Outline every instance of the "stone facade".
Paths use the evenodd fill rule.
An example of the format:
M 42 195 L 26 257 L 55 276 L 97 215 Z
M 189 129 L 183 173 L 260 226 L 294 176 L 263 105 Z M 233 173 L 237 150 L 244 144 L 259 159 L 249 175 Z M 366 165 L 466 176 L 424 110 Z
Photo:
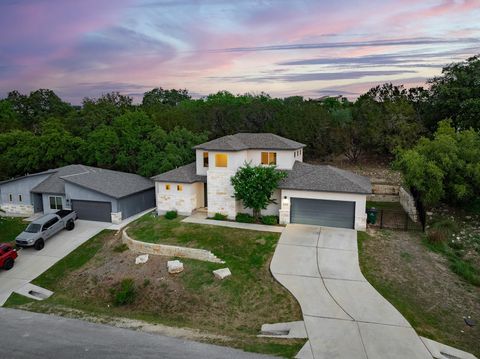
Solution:
M 200 249 L 168 245 L 148 243 L 135 240 L 130 237 L 127 233 L 127 227 L 122 233 L 122 241 L 128 245 L 129 249 L 135 252 L 156 255 L 160 255 L 172 257 L 181 257 L 216 263 L 225 263 L 217 257 L 211 252 L 206 250 Z
M 233 171 L 227 170 L 217 171 L 209 170 L 207 174 L 208 192 L 208 215 L 213 216 L 217 213 L 227 215 L 229 219 L 235 219 L 237 212 L 237 202 L 234 197 L 234 190 L 229 179 L 236 173 Z
M 406 190 L 402 187 L 401 186 L 399 193 L 400 203 L 404 209 L 406 211 L 413 222 L 418 222 L 419 218 L 417 209 L 415 205 L 415 201 L 412 195 Z
M 122 212 L 117 212 L 115 213 L 111 213 L 111 222 L 114 224 L 120 224 L 122 221 Z
M 15 214 L 23 216 L 29 216 L 34 214 L 34 209 L 33 205 L 22 204 L 10 203 L 3 203 L 5 204 L 1 204 L 0 209 L 3 211 L 8 214 Z
M 157 213 L 160 215 L 164 214 L 168 211 L 175 210 L 181 215 L 190 215 L 192 211 L 199 207 L 199 197 L 203 190 L 203 184 L 199 183 L 189 184 L 179 184 L 182 186 L 182 190 L 178 192 L 178 187 L 179 183 L 173 183 L 156 182 L 156 193 Z M 170 189 L 166 189 L 167 184 Z

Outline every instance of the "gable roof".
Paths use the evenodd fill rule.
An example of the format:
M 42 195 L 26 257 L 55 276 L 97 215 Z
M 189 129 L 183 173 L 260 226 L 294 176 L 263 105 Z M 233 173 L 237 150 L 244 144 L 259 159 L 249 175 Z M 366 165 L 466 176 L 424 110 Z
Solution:
M 238 151 L 252 149 L 279 150 L 296 150 L 305 147 L 305 145 L 301 143 L 270 133 L 236 133 L 238 134 L 224 136 L 202 144 L 192 147 L 196 149 L 226 151 Z
M 50 174 L 55 173 L 55 170 L 49 170 L 45 171 L 31 174 L 27 174 L 22 176 L 11 178 L 6 180 L 0 181 L 0 185 L 4 184 L 18 180 L 22 179 L 27 178 L 33 177 L 41 175 L 46 175 Z
M 65 194 L 65 181 L 106 195 L 115 198 L 120 198 L 155 187 L 152 181 L 139 175 L 82 165 L 70 165 L 53 170 L 50 176 L 31 190 L 32 192 L 39 193 Z
M 291 171 L 287 169 L 288 177 L 281 181 L 279 188 L 284 189 L 301 190 L 331 192 L 342 192 L 362 194 L 369 194 L 372 192 L 371 185 L 369 178 L 355 174 L 355 173 L 337 168 L 329 165 L 313 165 L 296 161 Z
M 196 172 L 196 162 L 191 163 L 152 177 L 151 178 L 152 180 L 160 182 L 172 182 L 187 183 L 202 182 L 206 183 L 207 179 L 207 176 L 197 175 Z

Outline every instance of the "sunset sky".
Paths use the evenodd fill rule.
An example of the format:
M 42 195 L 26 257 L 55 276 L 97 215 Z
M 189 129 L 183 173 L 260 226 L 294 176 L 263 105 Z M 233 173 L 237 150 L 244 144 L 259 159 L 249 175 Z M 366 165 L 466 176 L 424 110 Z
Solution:
M 427 78 L 440 74 L 443 65 L 480 53 L 480 0 L 338 0 L 334 1 L 258 0 L 203 0 L 0 0 L 0 98 L 15 88 L 24 93 L 39 88 L 50 88 L 67 101 L 78 105 L 84 97 L 97 97 L 105 92 L 119 91 L 139 99 L 144 92 L 154 87 L 187 88 L 196 97 L 223 90 L 239 93 L 264 91 L 274 96 L 302 95 L 308 97 L 341 94 L 352 98 L 376 84 L 390 82 L 412 86 L 423 84 Z

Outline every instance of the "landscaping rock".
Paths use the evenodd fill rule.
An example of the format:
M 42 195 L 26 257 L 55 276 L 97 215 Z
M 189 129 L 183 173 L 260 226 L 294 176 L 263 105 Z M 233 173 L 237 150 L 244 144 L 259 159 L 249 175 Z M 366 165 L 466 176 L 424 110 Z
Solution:
M 228 269 L 230 268 L 221 268 L 223 269 L 214 270 L 213 273 L 216 279 L 218 279 L 222 280 L 227 277 L 230 276 L 231 276 L 231 271 Z
M 176 274 L 182 272 L 184 269 L 183 263 L 178 260 L 174 260 L 172 261 L 168 261 L 167 264 L 168 272 L 171 274 Z
M 140 255 L 136 257 L 135 262 L 135 264 L 143 264 L 147 262 L 149 257 L 148 254 L 143 254 L 145 255 Z

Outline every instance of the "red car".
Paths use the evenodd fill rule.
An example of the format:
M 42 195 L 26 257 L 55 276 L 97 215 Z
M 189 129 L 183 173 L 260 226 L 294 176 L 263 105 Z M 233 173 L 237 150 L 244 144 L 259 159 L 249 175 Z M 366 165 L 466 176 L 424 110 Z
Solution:
M 0 268 L 2 268 L 6 270 L 10 270 L 14 265 L 14 261 L 18 256 L 16 249 L 13 248 L 13 246 L 7 243 L 0 243 Z

